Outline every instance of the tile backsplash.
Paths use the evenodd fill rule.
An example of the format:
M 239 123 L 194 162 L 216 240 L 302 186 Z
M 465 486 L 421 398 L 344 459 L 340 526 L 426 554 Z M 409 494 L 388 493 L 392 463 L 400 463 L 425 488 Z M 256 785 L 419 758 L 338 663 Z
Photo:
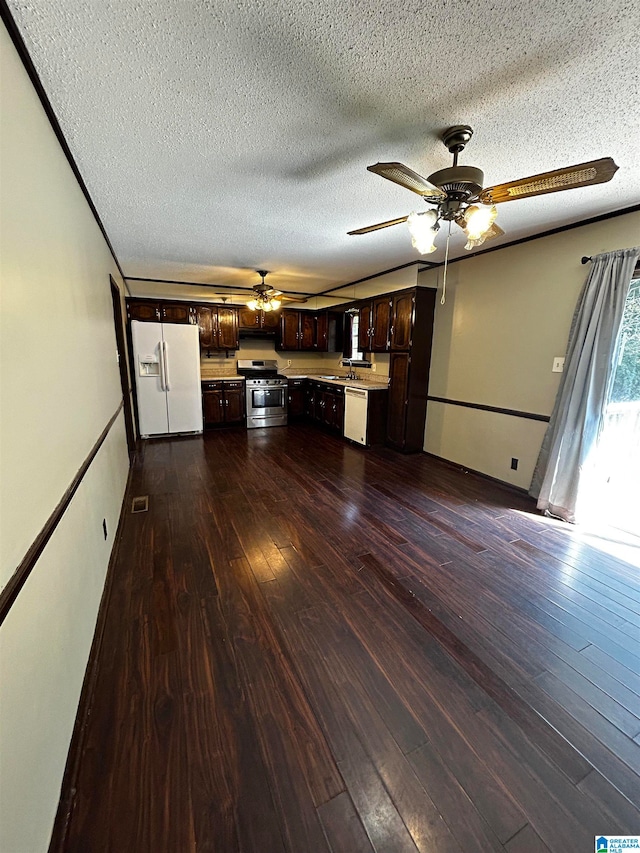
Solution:
M 342 367 L 342 356 L 338 353 L 277 352 L 271 340 L 242 340 L 239 349 L 229 359 L 223 354 L 201 355 L 201 377 L 205 379 L 237 375 L 237 359 L 271 359 L 277 361 L 279 371 L 284 375 L 312 375 L 327 374 L 346 376 L 349 367 Z M 365 381 L 384 382 L 389 378 L 389 354 L 371 354 L 372 365 L 375 365 L 375 371 L 371 368 L 354 368 L 359 378 Z

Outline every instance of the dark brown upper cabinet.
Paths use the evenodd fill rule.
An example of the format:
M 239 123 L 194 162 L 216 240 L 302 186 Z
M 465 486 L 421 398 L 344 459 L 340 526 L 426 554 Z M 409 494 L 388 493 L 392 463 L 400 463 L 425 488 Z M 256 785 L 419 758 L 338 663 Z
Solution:
M 232 307 L 222 306 L 206 306 L 200 305 L 195 308 L 200 335 L 200 345 L 202 349 L 229 350 L 239 348 L 238 323 L 238 310 Z
M 196 320 L 195 309 L 192 303 L 184 302 L 172 302 L 138 299 L 127 300 L 127 308 L 129 320 L 137 320 L 145 322 L 159 322 L 179 324 L 195 324 Z
M 412 344 L 412 332 L 414 323 L 416 290 L 398 292 L 392 296 L 390 342 L 390 352 L 408 351 Z
M 368 302 L 359 306 L 358 347 L 361 352 L 370 352 L 372 305 Z
M 372 303 L 371 342 L 370 347 L 372 352 L 388 352 L 390 344 L 390 325 L 391 319 L 392 301 L 389 295 L 375 298 Z
M 390 322 L 391 316 L 391 296 L 387 294 L 357 305 L 359 322 L 358 331 L 358 347 L 361 352 L 387 352 L 389 348 Z
M 270 331 L 277 331 L 280 323 L 280 311 L 265 312 L 261 310 L 251 310 L 247 306 L 239 308 L 239 327 L 241 331 L 260 329 Z
M 160 322 L 161 317 L 160 310 L 160 301 L 136 300 L 127 300 L 127 312 L 129 320 L 137 320 L 143 322 Z
M 279 350 L 290 350 L 317 351 L 321 352 L 336 351 L 336 347 L 341 345 L 340 337 L 337 333 L 337 326 L 342 317 L 334 312 L 323 311 L 318 313 L 304 310 L 285 309 L 281 314 Z
M 177 303 L 161 302 L 160 312 L 161 316 L 161 322 L 179 324 L 195 324 L 195 310 L 193 306 L 187 303 L 175 302 Z
M 300 350 L 300 319 L 299 312 L 295 310 L 283 310 L 281 314 L 280 323 L 280 348 L 286 350 Z

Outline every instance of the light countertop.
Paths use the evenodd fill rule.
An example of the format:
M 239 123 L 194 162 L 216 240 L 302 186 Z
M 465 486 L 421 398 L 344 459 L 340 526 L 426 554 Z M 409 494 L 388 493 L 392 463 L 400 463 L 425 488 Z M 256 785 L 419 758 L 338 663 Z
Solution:
M 230 374 L 226 375 L 222 375 L 203 377 L 201 375 L 201 382 L 229 381 L 244 381 L 244 377 L 240 375 L 234 374 Z
M 335 379 L 329 379 L 325 378 L 321 375 L 303 374 L 292 375 L 288 374 L 287 379 L 308 379 L 322 382 L 330 385 L 334 385 L 346 388 L 351 387 L 371 391 L 388 390 L 388 382 L 384 381 L 350 380 L 342 377 Z

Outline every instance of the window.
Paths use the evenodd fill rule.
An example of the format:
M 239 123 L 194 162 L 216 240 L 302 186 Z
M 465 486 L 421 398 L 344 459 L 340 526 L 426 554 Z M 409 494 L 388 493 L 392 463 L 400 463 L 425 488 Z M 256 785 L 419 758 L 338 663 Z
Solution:
M 593 474 L 581 490 L 579 497 L 583 515 L 588 513 L 610 525 L 635 534 L 640 534 L 640 520 L 638 490 L 640 479 L 640 278 L 633 278 L 625 305 L 612 387 L 603 414 L 602 428 L 593 458 Z
M 370 366 L 370 362 L 366 359 L 366 354 L 359 349 L 359 326 L 360 316 L 357 309 L 348 309 L 345 314 L 344 343 L 343 356 L 344 362 L 354 363 L 363 366 Z
M 359 343 L 359 314 L 352 314 L 351 317 L 350 344 L 350 348 L 348 358 L 354 360 L 363 360 L 363 353 L 358 349 Z

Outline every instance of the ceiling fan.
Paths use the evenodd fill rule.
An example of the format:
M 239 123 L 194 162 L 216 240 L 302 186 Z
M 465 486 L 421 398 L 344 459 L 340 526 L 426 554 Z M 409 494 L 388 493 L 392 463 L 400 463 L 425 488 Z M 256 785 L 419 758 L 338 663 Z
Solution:
M 253 290 L 256 295 L 247 302 L 247 307 L 251 310 L 262 310 L 267 312 L 279 309 L 283 301 L 296 302 L 307 302 L 306 298 L 289 296 L 266 285 L 265 280 L 268 271 L 262 270 L 255 271 L 261 276 L 261 283 L 254 285 Z
M 458 157 L 473 135 L 472 127 L 465 125 L 456 125 L 447 129 L 442 136 L 442 141 L 453 157 L 453 166 L 434 172 L 427 180 L 400 162 L 377 163 L 366 168 L 371 171 L 419 195 L 435 208 L 421 213 L 413 212 L 408 215 L 348 232 L 349 235 L 361 235 L 404 222 L 408 224 L 414 246 L 423 255 L 437 250 L 434 241 L 442 220 L 449 222 L 445 262 L 446 267 L 451 223 L 455 222 L 467 235 L 466 250 L 505 233 L 495 222 L 496 205 L 507 201 L 610 181 L 618 168 L 611 157 L 595 160 L 489 187 L 483 188 L 484 173 L 478 167 L 458 165 Z

